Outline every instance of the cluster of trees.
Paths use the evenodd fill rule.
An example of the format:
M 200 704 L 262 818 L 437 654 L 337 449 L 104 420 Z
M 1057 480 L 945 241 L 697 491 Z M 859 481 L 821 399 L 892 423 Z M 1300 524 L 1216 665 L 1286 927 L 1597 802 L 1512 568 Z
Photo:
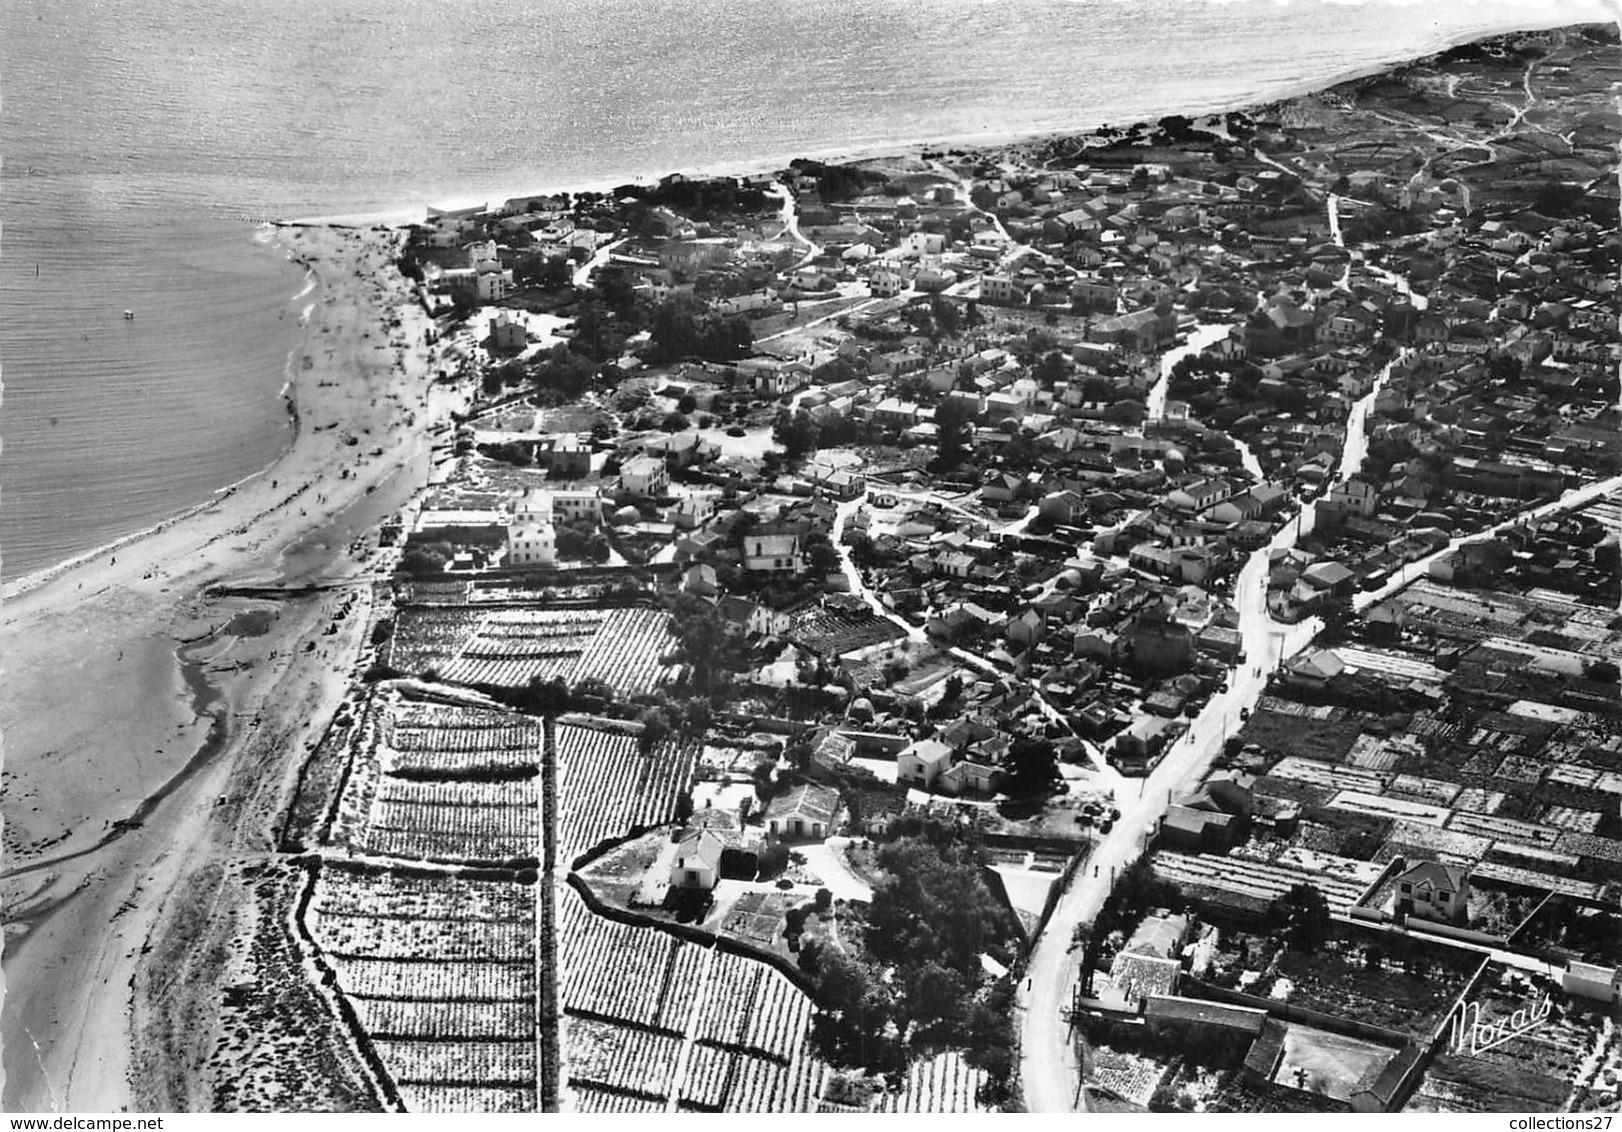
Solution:
M 957 398 L 944 400 L 936 410 L 935 424 L 937 430 L 936 455 L 931 467 L 931 471 L 946 472 L 956 469 L 972 452 L 974 433 L 974 418 L 968 406 Z
M 720 362 L 733 361 L 749 355 L 753 345 L 753 332 L 748 320 L 740 317 L 725 319 L 704 314 L 690 297 L 674 296 L 655 308 L 648 327 L 651 337 L 648 360 L 656 364 L 666 364 L 693 357 Z
M 436 542 L 424 544 L 406 551 L 401 560 L 400 571 L 412 577 L 426 577 L 441 574 L 454 556 L 454 550 L 448 542 Z
M 825 202 L 848 200 L 884 184 L 885 180 L 882 174 L 858 168 L 851 165 L 831 165 L 808 159 L 797 159 L 790 163 L 790 168 L 799 174 L 815 178 L 818 196 Z
M 640 198 L 634 208 L 648 209 L 663 206 L 695 220 L 707 221 L 770 209 L 775 205 L 762 189 L 729 178 L 693 179 L 667 177 L 654 187 L 623 186 L 616 195 L 633 195 Z
M 691 669 L 693 686 L 700 694 L 711 695 L 728 681 L 730 672 L 741 665 L 739 638 L 730 632 L 714 605 L 693 594 L 677 595 L 670 606 L 671 630 L 677 641 L 677 657 Z
M 581 521 L 577 522 L 561 522 L 555 525 L 556 548 L 558 555 L 563 558 L 584 560 L 600 564 L 608 561 L 611 554 L 611 543 L 604 531 L 594 523 Z
M 860 442 L 866 439 L 867 432 L 861 423 L 843 412 L 827 412 L 814 417 L 807 409 L 791 410 L 785 406 L 776 413 L 773 425 L 773 441 L 783 449 L 784 458 L 791 462 L 805 458 L 822 447 L 838 447 Z
M 877 864 L 891 878 L 875 888 L 873 901 L 862 915 L 861 948 L 839 951 L 803 944 L 800 963 L 815 976 L 817 1006 L 812 1037 L 820 1054 L 835 1064 L 893 1073 L 902 1071 L 911 1057 L 942 1047 L 966 1047 L 969 1060 L 992 1076 L 990 1102 L 1002 1099 L 1013 1067 L 1012 979 L 990 979 L 983 970 L 980 957 L 986 953 L 1008 964 L 1014 960 L 1016 932 L 1008 914 L 984 882 L 970 843 L 952 826 L 917 822 L 903 835 L 878 849 Z

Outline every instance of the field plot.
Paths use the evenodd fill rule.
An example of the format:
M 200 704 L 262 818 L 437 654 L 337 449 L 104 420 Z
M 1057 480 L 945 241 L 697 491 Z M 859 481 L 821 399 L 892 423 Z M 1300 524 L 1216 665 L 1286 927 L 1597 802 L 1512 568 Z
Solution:
M 1339 793 L 1327 803 L 1329 807 L 1384 818 L 1437 826 L 1441 826 L 1447 822 L 1451 813 L 1446 807 L 1379 795 L 1347 790 Z
M 1269 770 L 1269 776 L 1290 779 L 1325 788 L 1376 793 L 1381 789 L 1382 777 L 1378 773 L 1292 756 L 1283 759 Z
M 1165 1066 L 1149 1058 L 1099 1045 L 1090 1048 L 1091 1073 L 1089 1084 L 1109 1091 L 1127 1102 L 1146 1107 L 1167 1070 Z
M 490 860 L 539 855 L 541 832 L 535 779 L 490 783 L 444 782 L 420 783 L 387 778 L 379 788 L 361 845 L 371 852 L 395 856 L 457 861 Z
M 1160 851 L 1153 854 L 1152 867 L 1156 877 L 1176 884 L 1196 895 L 1201 890 L 1230 893 L 1264 903 L 1284 894 L 1296 884 L 1311 884 L 1323 892 L 1332 913 L 1343 914 L 1355 903 L 1372 880 L 1369 863 L 1321 855 L 1320 860 L 1333 863 L 1334 868 L 1321 874 L 1290 865 L 1210 854 L 1182 854 Z M 1372 872 L 1377 875 L 1380 867 L 1374 866 Z
M 534 1111 L 537 1103 L 536 912 L 533 887 L 513 883 L 398 872 L 361 871 L 328 863 L 321 868 L 303 919 L 312 939 L 337 973 L 337 991 L 348 1000 L 407 1105 L 421 1111 Z
M 984 1072 L 967 1064 L 960 1051 L 948 1051 L 916 1062 L 909 1068 L 904 1086 L 898 1092 L 881 1094 L 876 1111 L 888 1113 L 963 1113 L 992 1111 L 977 1103 L 976 1094 L 986 1080 Z
M 544 736 L 539 721 L 512 712 L 412 700 L 395 693 L 376 697 L 355 743 L 331 841 L 376 855 L 445 863 L 499 863 L 542 854 L 542 834 L 537 783 Z
M 558 771 L 559 859 L 568 862 L 603 842 L 674 820 L 678 799 L 690 788 L 698 747 L 668 740 L 644 751 L 639 736 L 627 730 L 592 723 L 582 717 L 569 717 L 556 726 Z
M 380 654 L 380 661 L 398 670 L 415 675 L 438 670 L 465 645 L 481 619 L 481 614 L 464 606 L 448 608 L 412 606 L 402 609 L 397 617 L 393 633 Z
M 622 924 L 595 916 L 571 890 L 560 897 L 560 1001 L 568 1022 L 566 1054 L 568 1080 L 579 1111 L 632 1111 L 613 1107 L 621 1099 L 690 1111 L 816 1111 L 828 1069 L 808 1052 L 811 999 L 778 972 L 755 960 L 677 939 L 651 928 Z
M 1561 832 L 1558 828 L 1503 817 L 1465 813 L 1455 813 L 1446 825 L 1449 829 L 1494 839 L 1511 841 L 1551 849 L 1559 840 Z
M 421 672 L 433 668 L 440 679 L 450 682 L 518 687 L 535 678 L 561 677 L 572 684 L 589 678 L 602 679 L 623 695 L 643 694 L 673 678 L 676 668 L 666 661 L 674 645 L 663 610 L 633 608 L 538 610 L 502 609 L 479 615 L 457 611 L 455 620 L 443 610 L 404 610 L 396 634 L 404 631 L 413 645 L 397 648 L 390 663 L 404 671 Z M 424 626 L 413 623 L 416 617 L 428 620 Z

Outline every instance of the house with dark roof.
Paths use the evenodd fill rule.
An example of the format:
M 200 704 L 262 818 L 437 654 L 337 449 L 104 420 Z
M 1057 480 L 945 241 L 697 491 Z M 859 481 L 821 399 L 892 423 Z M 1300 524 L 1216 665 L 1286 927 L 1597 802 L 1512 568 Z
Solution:
M 1268 1017 L 1267 1010 L 1160 994 L 1147 996 L 1144 1006 L 1144 1015 L 1153 1034 L 1176 1033 L 1195 1040 L 1217 1043 L 1232 1043 L 1259 1036 Z
M 1405 1103 L 1426 1061 L 1426 1050 L 1420 1045 L 1410 1042 L 1378 1070 L 1371 1069 L 1352 1091 L 1349 1098 L 1353 1110 L 1360 1113 L 1395 1112 Z

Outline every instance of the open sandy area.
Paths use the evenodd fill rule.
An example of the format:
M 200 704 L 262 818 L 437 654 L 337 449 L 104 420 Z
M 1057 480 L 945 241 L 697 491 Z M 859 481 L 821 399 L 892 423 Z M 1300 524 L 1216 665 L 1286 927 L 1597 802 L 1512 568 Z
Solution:
M 267 471 L 157 530 L 39 579 L 26 593 L 9 593 L 0 612 L 0 725 L 4 730 L 5 1000 L 0 1014 L 6 1111 L 99 1111 L 202 1105 L 207 1099 L 132 1072 L 132 998 L 145 952 L 199 895 L 196 870 L 268 853 L 274 823 L 304 756 L 341 701 L 363 642 L 373 583 L 389 565 L 374 546 L 377 523 L 409 501 L 427 479 L 430 427 L 444 418 L 455 398 L 429 381 L 435 361 L 424 341 L 428 321 L 389 262 L 399 234 L 377 230 L 290 227 L 277 230 L 276 241 L 317 273 L 318 285 L 293 392 L 300 427 L 291 449 Z M 210 591 L 222 585 L 297 589 L 295 594 L 253 598 Z M 226 911 L 232 894 L 216 884 L 209 913 Z

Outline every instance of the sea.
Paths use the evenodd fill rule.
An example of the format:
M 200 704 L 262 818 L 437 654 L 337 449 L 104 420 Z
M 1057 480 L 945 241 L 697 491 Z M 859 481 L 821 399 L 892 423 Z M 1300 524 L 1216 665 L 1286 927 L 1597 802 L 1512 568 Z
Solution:
M 415 220 L 429 203 L 463 205 L 545 190 L 607 186 L 676 171 L 744 171 L 804 156 L 853 155 L 919 142 L 971 143 L 1221 109 L 1288 96 L 1491 33 L 1614 17 L 1597 0 L 623 0 L 10 0 L 0 6 L 0 377 L 0 575 L 8 584 L 155 524 L 267 466 L 293 438 L 283 395 L 311 283 L 269 244 L 264 220 L 318 217 Z

